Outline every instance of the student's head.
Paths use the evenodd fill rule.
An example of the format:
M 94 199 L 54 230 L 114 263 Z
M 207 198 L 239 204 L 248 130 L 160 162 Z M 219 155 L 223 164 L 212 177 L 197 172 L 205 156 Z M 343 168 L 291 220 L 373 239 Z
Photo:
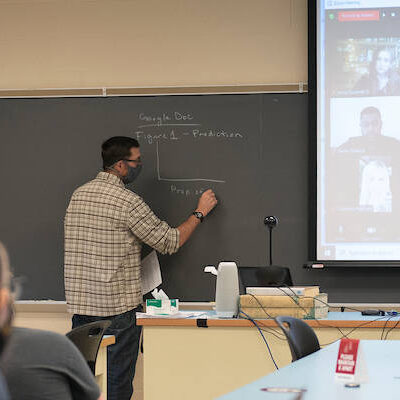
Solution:
M 380 111 L 375 107 L 366 107 L 361 111 L 360 120 L 360 125 L 362 136 L 371 137 L 375 137 L 381 135 L 382 124 L 381 115 Z
M 105 141 L 102 145 L 102 149 L 103 169 L 106 171 L 113 172 L 121 178 L 126 183 L 130 183 L 137 176 L 140 171 L 141 163 L 141 156 L 138 140 L 128 137 L 120 136 L 116 136 Z
M 373 74 L 382 75 L 388 75 L 391 70 L 393 66 L 394 59 L 392 50 L 388 48 L 383 48 L 375 51 L 373 57 L 371 66 Z
M 12 301 L 10 291 L 10 280 L 11 276 L 9 264 L 9 260 L 7 252 L 4 246 L 0 243 L 0 353 L 2 352 L 5 342 L 10 332 L 12 320 Z

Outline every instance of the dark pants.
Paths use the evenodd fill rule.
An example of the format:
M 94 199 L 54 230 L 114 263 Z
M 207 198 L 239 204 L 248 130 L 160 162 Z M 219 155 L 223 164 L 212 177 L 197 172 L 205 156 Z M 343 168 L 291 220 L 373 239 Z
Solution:
M 125 313 L 113 316 L 103 317 L 90 316 L 74 314 L 72 320 L 72 329 L 91 322 L 102 320 L 109 320 L 113 322 L 104 334 L 109 335 L 115 335 L 116 344 L 107 347 L 107 400 L 130 400 L 133 392 L 133 386 L 132 382 L 134 377 L 139 348 L 139 344 L 141 332 L 141 327 L 136 325 L 136 312 L 142 312 L 142 306 L 138 307 Z

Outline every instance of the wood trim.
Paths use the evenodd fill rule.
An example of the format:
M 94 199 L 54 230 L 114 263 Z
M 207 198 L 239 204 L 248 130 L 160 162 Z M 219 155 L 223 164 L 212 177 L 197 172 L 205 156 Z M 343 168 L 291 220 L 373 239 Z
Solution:
M 65 89 L 12 89 L 8 90 L 6 89 L 0 90 L 0 98 L 36 98 L 59 97 L 96 97 L 104 95 L 103 89 L 99 88 Z
M 150 96 L 173 95 L 190 95 L 213 94 L 244 94 L 267 93 L 306 93 L 308 90 L 308 83 L 285 83 L 283 84 L 237 85 L 215 86 L 168 87 L 126 87 L 82 88 L 57 88 L 35 89 L 0 89 L 0 98 L 40 98 L 63 97 L 98 97 L 121 96 Z
M 205 86 L 183 87 L 169 87 L 137 88 L 133 87 L 129 88 L 106 88 L 106 96 L 117 96 L 164 95 L 178 95 L 219 94 L 241 94 L 264 93 L 296 93 L 307 92 L 309 86 L 305 83 L 303 84 L 279 84 L 257 85 L 238 85 L 216 86 Z
M 308 325 L 314 328 L 380 328 L 393 328 L 400 329 L 400 321 L 387 321 L 387 319 L 378 321 L 374 320 L 369 321 L 357 320 L 304 320 Z M 159 318 L 137 318 L 137 325 L 146 326 L 175 326 L 173 327 L 182 326 L 193 327 L 197 326 L 196 319 L 181 319 Z M 252 327 L 254 326 L 249 320 L 243 319 L 207 319 L 207 327 Z M 277 324 L 272 320 L 264 319 L 266 320 L 256 320 L 261 327 L 277 327 Z

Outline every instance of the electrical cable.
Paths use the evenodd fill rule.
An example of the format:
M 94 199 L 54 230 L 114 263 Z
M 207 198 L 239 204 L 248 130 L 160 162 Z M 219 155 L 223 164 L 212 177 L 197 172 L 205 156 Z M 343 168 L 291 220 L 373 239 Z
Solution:
M 259 320 L 259 325 L 263 326 L 264 329 L 261 330 L 268 329 L 272 330 L 270 331 L 265 330 L 266 332 L 270 333 L 276 337 L 281 334 L 281 338 L 279 339 L 286 340 L 286 338 L 284 334 L 279 332 L 273 328 L 268 327 L 264 326 Z M 257 298 L 257 297 L 252 294 L 247 294 L 253 297 L 259 305 L 263 311 L 267 316 L 270 319 L 274 319 L 274 317 L 269 314 L 264 307 Z
M 282 333 L 281 333 L 279 329 L 275 329 L 271 327 L 267 327 L 260 321 L 258 321 L 259 326 L 263 327 L 259 329 L 263 330 L 262 331 L 270 334 L 274 336 L 278 339 L 284 341 L 286 341 L 286 336 Z M 261 304 L 258 299 L 254 295 L 250 294 L 249 295 L 253 297 L 260 306 L 269 319 L 275 318 L 271 316 Z
M 323 300 L 315 298 L 316 297 L 306 296 L 300 296 L 303 298 L 312 298 L 316 300 L 329 307 L 329 303 L 323 301 Z M 362 313 L 361 312 L 363 311 L 360 309 L 358 309 L 346 306 L 342 308 L 352 310 L 354 311 Z M 285 284 L 283 286 L 290 290 L 293 294 L 295 297 L 299 297 L 293 290 L 291 287 Z M 280 290 L 287 295 L 289 295 L 280 287 L 276 287 Z
M 295 296 L 292 296 L 286 292 L 286 291 L 279 287 L 277 288 L 280 290 L 287 296 L 292 299 L 294 303 L 306 313 L 306 315 L 310 312 L 307 310 L 299 304 L 295 299 L 299 299 L 299 296 L 287 285 L 284 286 L 289 289 L 294 295 Z M 330 325 L 325 324 L 321 324 L 318 319 L 314 317 L 309 319 L 316 321 L 319 326 L 324 327 L 329 327 L 337 329 L 339 331 L 343 338 L 347 338 L 348 336 L 338 327 Z M 307 298 L 316 300 L 320 300 L 310 296 L 301 296 L 301 298 Z M 329 304 L 321 300 L 322 303 L 328 306 L 329 308 Z
M 280 336 L 277 331 L 276 329 L 275 332 L 273 328 L 259 328 L 264 332 L 270 334 L 275 337 L 279 340 L 283 341 L 287 341 L 286 337 L 284 335 Z M 261 325 L 258 321 L 259 325 L 264 326 L 262 325 Z M 269 329 L 271 330 L 266 330 Z
M 257 298 L 257 297 L 252 294 L 248 294 L 251 296 L 256 300 L 259 305 L 269 318 L 273 319 L 273 318 L 265 309 L 265 308 L 260 302 Z M 333 328 L 338 329 L 341 335 L 341 337 L 346 337 L 347 339 L 347 335 L 343 333 L 339 327 L 335 327 L 330 325 L 326 325 L 324 324 L 323 326 L 325 327 L 329 327 Z M 289 295 L 284 291 L 283 292 L 293 300 L 297 306 L 301 308 L 307 313 L 309 312 L 301 306 Z M 319 323 L 318 319 L 314 318 L 313 318 L 321 327 L 322 325 L 322 324 Z M 298 296 L 293 292 L 291 288 L 289 288 L 295 295 L 298 299 Z M 308 296 L 305 298 L 314 298 L 309 296 Z
M 333 327 L 336 328 L 340 332 L 343 338 L 347 338 L 350 335 L 356 330 L 360 328 L 373 322 L 387 318 L 386 316 L 382 316 L 371 321 L 367 321 L 362 323 L 355 327 L 345 334 L 343 333 L 339 327 Z M 314 300 L 318 301 L 325 305 L 329 307 L 328 303 L 323 301 L 320 299 L 314 298 Z M 298 298 L 299 297 L 289 286 L 285 286 Z M 384 330 L 387 323 L 394 315 L 391 315 L 385 323 Z M 302 298 L 312 298 L 314 297 L 308 296 L 302 296 Z M 353 308 L 347 307 L 350 309 L 352 309 L 356 311 L 361 312 L 361 310 L 358 310 Z M 317 319 L 313 319 L 318 323 L 321 327 L 321 325 Z M 285 291 L 280 288 L 285 294 L 287 294 Z M 324 324 L 324 326 L 329 326 Z M 393 329 L 392 327 L 389 331 Z M 293 296 L 288 295 L 291 297 Z
M 391 315 L 385 322 L 383 329 L 382 328 L 381 339 L 379 340 L 383 340 L 385 331 L 387 324 L 391 318 L 393 318 Z
M 264 312 L 268 317 L 268 318 L 273 319 L 274 317 L 272 316 L 266 311 L 265 306 L 263 306 L 255 295 L 249 293 L 246 295 L 250 295 L 258 304 Z
M 278 340 L 285 341 L 287 340 L 285 335 L 283 333 L 279 332 L 279 330 L 278 328 L 268 327 L 262 324 L 261 320 L 257 320 L 257 322 L 261 330 L 266 333 L 270 334 L 278 339 Z
M 339 327 L 335 327 L 342 335 L 342 337 L 346 337 L 346 338 L 350 335 L 356 330 L 364 326 L 376 321 L 382 320 L 388 317 L 384 316 L 381 316 L 371 321 L 367 321 L 362 323 L 355 327 L 345 334 L 341 331 Z M 315 298 L 314 297 L 315 300 L 320 302 L 324 304 L 325 305 L 329 306 L 329 304 L 319 299 Z M 385 327 L 390 319 L 394 317 L 394 315 L 391 315 L 385 323 L 383 330 L 385 329 Z M 311 298 L 313 297 L 307 296 L 302 296 L 302 298 Z M 298 297 L 289 286 L 288 288 L 296 295 L 294 296 Z M 359 310 L 352 308 L 348 308 L 351 309 L 361 312 L 361 310 Z M 317 319 L 313 319 L 320 325 L 321 325 Z M 393 327 L 387 332 L 386 336 L 391 330 L 395 328 Z M 324 324 L 324 326 L 330 326 L 328 325 Z M 286 293 L 285 291 L 282 292 Z
M 253 323 L 253 324 L 258 330 L 261 335 L 262 338 L 267 347 L 269 354 L 274 365 L 277 370 L 279 370 L 279 368 L 272 354 L 271 350 L 267 341 L 264 336 L 263 332 L 262 331 L 259 327 L 257 322 L 244 312 L 241 309 L 240 312 L 241 313 L 246 316 L 246 319 Z
M 361 323 L 357 326 L 352 329 L 347 333 L 344 333 L 339 327 L 331 325 L 325 323 L 321 324 L 318 319 L 314 318 L 310 319 L 316 321 L 319 326 L 326 328 L 332 328 L 336 329 L 340 332 L 341 338 L 327 344 L 322 344 L 321 347 L 326 345 L 331 344 L 342 338 L 346 338 L 356 330 L 364 326 L 383 319 L 387 318 L 386 316 L 382 316 L 370 321 L 366 321 Z M 277 288 L 280 290 L 287 296 L 291 298 L 297 306 L 307 313 L 309 312 L 303 307 L 299 305 L 295 299 L 300 297 L 288 286 L 286 286 L 293 294 L 295 296 L 292 296 L 286 292 L 286 291 L 279 287 Z M 267 312 L 265 308 L 260 302 L 257 297 L 252 294 L 247 294 L 252 296 L 262 309 L 269 318 L 272 319 L 274 318 Z M 301 298 L 308 298 L 316 300 L 329 307 L 328 303 L 316 298 L 309 296 L 301 296 Z M 386 338 L 389 332 L 395 328 L 393 327 L 386 332 Z M 348 309 L 353 309 L 353 310 L 361 312 L 361 310 L 354 309 L 349 307 Z M 394 317 L 391 316 L 387 319 L 389 320 Z M 400 319 L 395 326 L 396 327 L 399 322 L 400 324 Z M 387 320 L 385 324 L 387 324 Z
M 400 322 L 400 319 L 399 319 L 394 326 L 390 328 L 387 332 L 385 337 L 384 340 L 387 340 L 388 334 L 397 327 Z

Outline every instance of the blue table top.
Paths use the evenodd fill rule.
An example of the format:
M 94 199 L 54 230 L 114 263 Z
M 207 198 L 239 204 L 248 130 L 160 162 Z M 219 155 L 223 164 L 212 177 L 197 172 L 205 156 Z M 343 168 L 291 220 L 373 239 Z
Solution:
M 361 321 L 372 321 L 376 320 L 381 321 L 385 321 L 389 319 L 391 321 L 397 321 L 400 319 L 400 315 L 395 317 L 385 316 L 365 316 L 361 315 L 361 312 L 329 312 L 327 318 L 322 319 L 322 320 L 347 321 L 354 321 L 352 320 Z
M 335 381 L 335 368 L 339 342 L 333 344 L 291 364 L 267 376 L 219 398 L 221 400 L 253 400 L 264 399 L 287 400 L 297 398 L 295 393 L 273 393 L 261 391 L 260 388 L 275 387 L 306 389 L 303 396 L 303 400 L 329 400 L 338 399 L 342 400 L 351 399 L 361 400 L 378 399 L 400 399 L 400 341 L 368 341 L 362 340 L 361 344 L 368 370 L 369 382 L 361 384 L 359 388 L 346 388 L 343 383 Z
M 382 321 L 384 322 L 388 320 L 392 321 L 396 321 L 400 320 L 400 315 L 395 317 L 385 316 L 365 316 L 361 315 L 361 312 L 329 312 L 327 318 L 323 318 L 319 320 L 326 321 L 361 321 L 359 322 L 368 321 Z M 215 319 L 221 319 L 217 317 L 217 316 L 215 311 L 202 311 L 204 312 L 197 311 L 193 311 L 193 316 L 190 315 L 191 311 L 184 311 L 188 314 L 187 318 L 190 319 L 202 318 Z M 170 317 L 172 320 L 173 316 Z

